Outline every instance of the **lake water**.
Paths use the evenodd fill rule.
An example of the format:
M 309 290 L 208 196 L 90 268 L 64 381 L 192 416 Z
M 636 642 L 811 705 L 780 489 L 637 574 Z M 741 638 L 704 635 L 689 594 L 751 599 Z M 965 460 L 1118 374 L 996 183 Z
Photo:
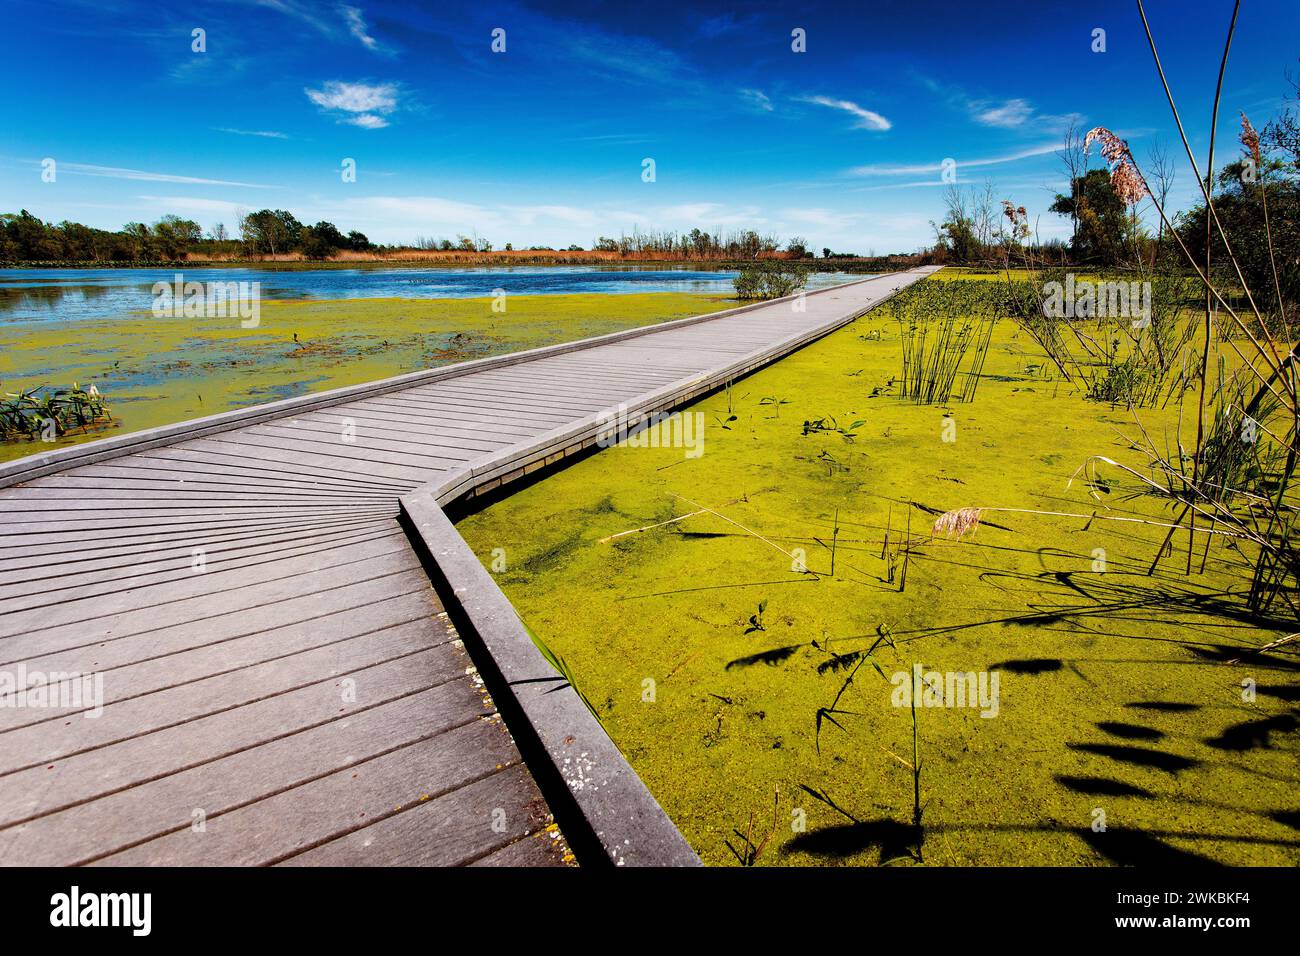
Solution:
M 614 294 L 668 292 L 731 295 L 735 271 L 676 267 L 654 268 L 583 266 L 496 266 L 477 268 L 374 267 L 279 270 L 264 268 L 197 268 L 180 270 L 186 282 L 260 282 L 262 299 L 437 298 L 490 297 L 497 288 L 511 295 L 583 294 Z M 0 269 L 0 324 L 49 321 L 68 322 L 149 310 L 153 301 L 152 288 L 157 281 L 172 283 L 178 271 L 173 268 L 134 268 L 126 269 Z M 840 273 L 811 273 L 807 286 L 811 290 L 865 276 Z

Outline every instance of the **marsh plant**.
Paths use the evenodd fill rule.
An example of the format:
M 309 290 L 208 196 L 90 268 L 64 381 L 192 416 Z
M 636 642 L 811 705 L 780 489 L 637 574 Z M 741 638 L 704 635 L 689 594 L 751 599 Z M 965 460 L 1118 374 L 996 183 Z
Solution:
M 902 349 L 902 373 L 892 384 L 897 384 L 899 397 L 921 404 L 947 404 L 960 377 L 963 401 L 973 400 L 984 365 L 996 320 L 1004 310 L 1003 298 L 990 283 L 977 280 L 958 280 L 949 282 L 928 281 L 916 284 L 889 300 L 888 309 L 899 324 Z
M 858 428 L 865 424 L 865 420 L 856 420 L 846 426 L 840 426 L 836 418 L 831 415 L 814 419 L 805 419 L 802 426 L 802 436 L 821 433 L 839 435 L 846 443 L 852 443 L 856 437 Z
M 737 829 L 733 829 L 733 833 L 741 842 L 739 847 L 735 846 L 729 841 L 724 841 L 741 866 L 748 867 L 754 866 L 775 835 L 778 826 L 780 803 L 779 784 L 774 789 L 774 796 L 772 824 L 765 836 L 756 842 L 755 824 L 756 820 L 754 812 L 750 813 L 747 827 L 744 833 Z
M 802 790 L 844 816 L 857 827 L 871 830 L 878 836 L 881 849 L 881 866 L 904 860 L 923 863 L 924 832 L 922 822 L 924 809 L 921 800 L 921 762 L 916 707 L 921 691 L 908 694 L 908 701 L 899 704 L 897 689 L 890 697 L 891 705 L 908 707 L 910 711 L 912 746 L 911 761 L 882 747 L 885 753 L 906 768 L 911 773 L 913 804 L 910 825 L 891 820 L 882 820 L 869 824 L 837 804 L 825 791 L 801 784 Z M 848 670 L 831 704 L 817 709 L 815 717 L 815 746 L 820 758 L 822 731 L 832 726 L 847 735 L 846 720 L 860 714 L 844 705 L 846 694 L 856 686 L 857 673 L 868 663 L 882 680 L 894 683 L 885 673 L 875 655 L 883 644 L 898 654 L 890 625 L 881 624 L 871 645 L 864 650 L 841 653 L 831 651 L 829 645 L 814 641 L 813 646 L 829 655 L 831 659 L 818 665 L 818 674 Z M 910 686 L 913 676 L 923 687 L 921 665 L 915 663 L 910 671 L 903 672 Z
M 52 441 L 78 429 L 84 433 L 114 424 L 106 403 L 94 384 L 85 390 L 75 382 L 71 389 L 52 390 L 43 386 L 16 393 L 6 393 L 0 400 L 0 441 L 37 440 Z
M 1196 305 L 1196 283 L 1188 277 L 1140 270 L 1125 279 L 1087 278 L 1057 269 L 1032 270 L 1030 281 L 1008 281 L 1007 300 L 1016 323 L 1039 345 L 1064 380 L 1078 386 L 1089 399 L 1127 407 L 1166 405 L 1190 388 L 1199 373 L 1200 359 L 1191 346 L 1197 326 L 1190 320 Z

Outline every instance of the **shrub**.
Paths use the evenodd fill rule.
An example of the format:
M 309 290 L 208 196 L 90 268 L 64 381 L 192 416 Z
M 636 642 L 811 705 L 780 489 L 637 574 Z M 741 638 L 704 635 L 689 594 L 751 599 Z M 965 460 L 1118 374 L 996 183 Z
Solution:
M 745 265 L 733 282 L 737 296 L 740 300 L 757 300 L 777 298 L 790 295 L 805 287 L 809 271 L 804 265 L 775 261 L 762 261 Z

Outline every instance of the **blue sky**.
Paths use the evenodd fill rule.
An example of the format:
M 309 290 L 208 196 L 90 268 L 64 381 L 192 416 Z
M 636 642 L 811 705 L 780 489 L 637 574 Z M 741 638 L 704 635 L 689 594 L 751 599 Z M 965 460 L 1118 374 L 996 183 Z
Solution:
M 1043 238 L 1066 233 L 1066 223 L 1044 210 L 1065 180 L 1054 150 L 1070 117 L 1122 133 L 1140 160 L 1157 139 L 1183 158 L 1133 2 L 971 4 L 912 0 L 902 3 L 468 3 L 307 2 L 303 0 L 200 0 L 180 5 L 122 0 L 8 1 L 0 38 L 0 78 L 8 92 L 0 154 L 0 208 L 111 228 L 173 212 L 232 230 L 242 210 L 286 207 L 306 222 L 327 219 L 385 242 L 476 233 L 496 243 L 563 245 L 639 228 L 753 228 L 858 253 L 911 250 L 932 240 L 928 221 L 942 216 L 941 161 L 953 158 L 961 182 L 993 181 L 998 196 L 1027 206 Z M 1244 3 L 1226 79 L 1218 156 L 1236 156 L 1239 108 L 1261 127 L 1283 105 L 1300 51 L 1300 21 L 1294 0 Z M 1209 108 L 1231 2 L 1149 0 L 1148 12 L 1199 163 L 1207 144 Z M 1185 204 L 1195 187 L 1184 158 L 1173 197 Z M 339 171 L 345 158 L 356 160 L 356 182 L 344 182 Z M 791 51 L 793 29 L 806 30 L 806 53 Z M 42 182 L 41 160 L 57 161 L 55 182 Z M 1091 52 L 1095 28 L 1106 30 L 1106 52 Z M 490 49 L 495 28 L 505 30 L 505 53 Z M 195 28 L 205 30 L 206 52 L 192 51 Z M 645 158 L 655 160 L 655 182 L 641 179 Z

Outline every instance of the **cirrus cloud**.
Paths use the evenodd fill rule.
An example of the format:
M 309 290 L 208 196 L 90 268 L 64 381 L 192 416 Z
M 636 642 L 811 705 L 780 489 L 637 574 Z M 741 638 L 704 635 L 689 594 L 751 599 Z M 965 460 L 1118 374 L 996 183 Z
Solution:
M 1013 98 L 997 105 L 990 105 L 983 103 L 972 105 L 972 118 L 981 125 L 1005 128 L 1014 128 L 1022 125 L 1035 114 L 1035 108 L 1024 98 Z
M 368 129 L 377 129 L 390 125 L 384 117 L 397 110 L 399 93 L 397 83 L 370 84 L 358 82 L 353 83 L 335 80 L 326 82 L 321 89 L 304 89 L 305 94 L 311 101 L 342 122 Z
M 892 123 L 880 114 L 860 106 L 852 101 L 823 96 L 810 96 L 798 98 L 803 102 L 819 105 L 847 112 L 856 117 L 855 127 L 877 131 L 886 131 L 892 127 Z

